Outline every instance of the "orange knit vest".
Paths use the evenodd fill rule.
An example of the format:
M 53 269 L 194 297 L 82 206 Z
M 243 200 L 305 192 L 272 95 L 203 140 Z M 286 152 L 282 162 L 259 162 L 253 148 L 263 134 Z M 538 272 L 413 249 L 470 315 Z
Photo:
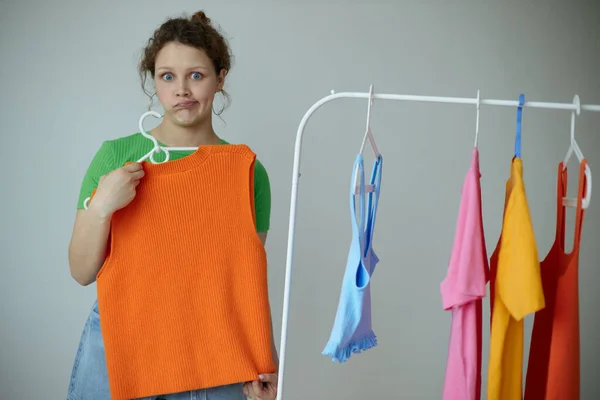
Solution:
M 255 155 L 246 145 L 201 146 L 189 156 L 161 164 L 143 163 L 145 174 L 137 188 L 136 197 L 130 204 L 113 215 L 108 256 L 97 276 L 98 301 L 111 396 L 115 400 L 128 399 L 193 390 L 257 379 L 259 373 L 274 373 L 276 369 L 272 359 L 266 252 L 255 230 L 254 197 L 253 187 Z

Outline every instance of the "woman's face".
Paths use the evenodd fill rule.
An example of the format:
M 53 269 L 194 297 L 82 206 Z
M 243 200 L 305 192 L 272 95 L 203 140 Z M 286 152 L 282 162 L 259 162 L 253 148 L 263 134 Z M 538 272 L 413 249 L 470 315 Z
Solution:
M 175 125 L 189 127 L 197 125 L 204 121 L 211 120 L 212 107 L 215 94 L 223 88 L 225 70 L 218 75 L 215 72 L 212 60 L 202 50 L 176 42 L 169 42 L 157 54 L 155 66 L 155 83 L 157 91 L 157 96 L 165 111 L 165 118 L 169 118 Z

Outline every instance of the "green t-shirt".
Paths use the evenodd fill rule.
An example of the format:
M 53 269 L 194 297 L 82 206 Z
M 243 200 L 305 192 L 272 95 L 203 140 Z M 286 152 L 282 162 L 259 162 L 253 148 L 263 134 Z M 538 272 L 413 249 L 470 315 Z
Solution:
M 82 210 L 86 198 L 90 196 L 93 190 L 97 187 L 100 177 L 125 165 L 125 162 L 136 161 L 152 150 L 153 143 L 138 132 L 131 135 L 111 140 L 104 141 L 92 160 L 82 181 L 77 208 Z M 268 232 L 270 225 L 271 199 L 270 181 L 266 170 L 257 158 L 255 163 L 254 178 L 254 184 L 255 204 L 257 232 Z M 175 160 L 189 155 L 193 151 L 169 151 L 169 160 Z M 155 162 L 159 162 L 165 159 L 165 153 L 161 152 L 154 155 Z M 222 139 L 221 144 L 225 145 L 230 144 Z

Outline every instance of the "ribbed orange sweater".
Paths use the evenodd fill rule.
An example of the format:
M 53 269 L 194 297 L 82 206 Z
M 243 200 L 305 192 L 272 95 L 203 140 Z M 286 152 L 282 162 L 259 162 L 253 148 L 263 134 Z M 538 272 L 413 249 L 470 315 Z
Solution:
M 127 399 L 192 390 L 257 379 L 259 373 L 274 373 L 277 369 L 272 361 L 266 254 L 255 229 L 253 185 L 255 154 L 245 145 L 216 145 L 201 147 L 189 156 L 161 164 L 143 163 L 145 174 L 137 188 L 136 197 L 129 205 L 115 213 L 112 218 L 109 254 L 97 277 L 98 300 L 111 395 L 114 400 Z

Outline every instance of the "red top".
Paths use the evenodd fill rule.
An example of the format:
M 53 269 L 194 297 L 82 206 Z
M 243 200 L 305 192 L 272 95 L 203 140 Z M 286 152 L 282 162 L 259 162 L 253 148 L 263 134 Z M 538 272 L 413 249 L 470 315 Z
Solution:
M 586 183 L 584 174 L 587 163 L 584 159 L 579 167 L 578 202 L 576 214 L 573 248 L 570 253 L 565 253 L 565 208 L 561 203 L 567 192 L 567 173 L 561 161 L 558 167 L 556 239 L 547 256 L 541 263 L 542 282 L 546 304 L 545 308 L 536 313 L 531 341 L 528 369 L 526 379 L 525 400 L 578 400 L 580 396 L 580 348 L 578 271 L 580 240 L 584 213 L 582 201 Z

